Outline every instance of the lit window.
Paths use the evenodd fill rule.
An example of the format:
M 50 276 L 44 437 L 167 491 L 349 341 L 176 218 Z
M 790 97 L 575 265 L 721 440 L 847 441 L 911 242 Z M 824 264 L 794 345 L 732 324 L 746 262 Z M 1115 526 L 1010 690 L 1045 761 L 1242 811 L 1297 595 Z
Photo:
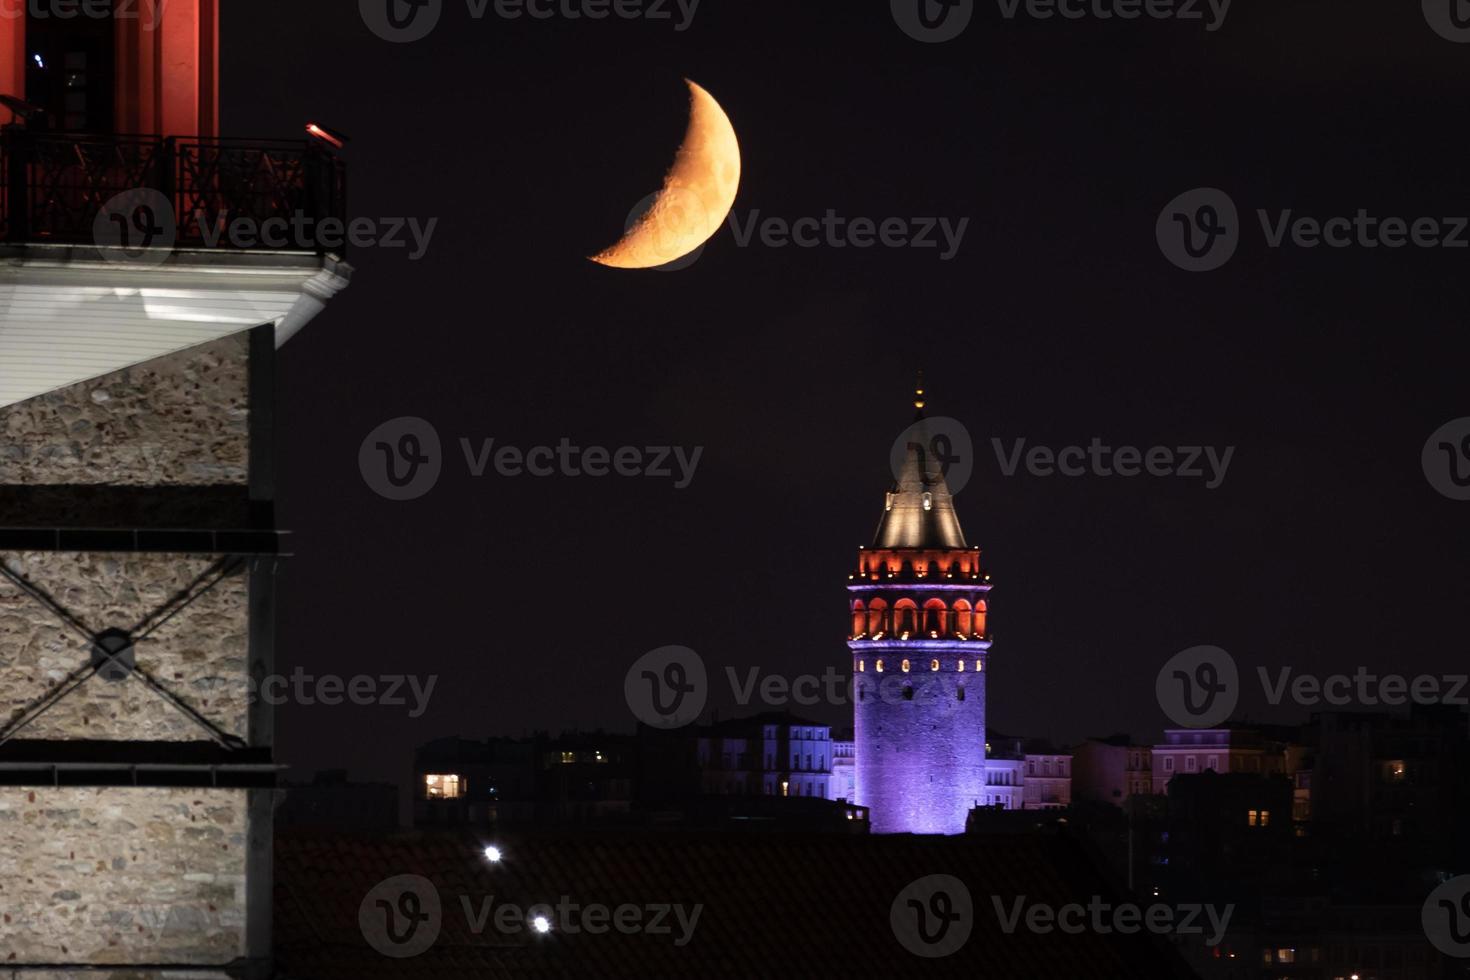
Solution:
M 570 764 L 576 761 L 575 753 L 571 751 L 563 751 L 561 754 L 561 762 L 564 764 Z
M 910 660 L 904 658 L 901 662 L 901 670 L 906 673 L 910 671 L 911 667 Z
M 1259 822 L 1259 814 L 1257 810 L 1248 810 L 1248 825 L 1252 827 L 1258 826 Z
M 859 672 L 865 672 L 865 665 L 864 661 L 860 659 L 857 663 L 857 668 Z
M 882 659 L 878 659 L 875 663 L 875 668 L 876 672 L 884 672 L 884 662 Z
M 462 797 L 461 780 L 459 775 L 449 774 L 433 774 L 425 776 L 425 794 L 427 799 L 453 799 Z
M 926 512 L 932 510 L 932 504 L 933 502 L 932 493 L 926 491 L 922 496 L 923 508 Z
M 1269 826 L 1270 818 L 1270 810 L 1262 810 L 1260 813 L 1260 826 L 1264 827 Z
M 940 668 L 940 661 L 937 659 L 931 659 L 931 671 L 938 671 Z
M 965 660 L 957 660 L 957 671 L 962 673 L 965 669 Z

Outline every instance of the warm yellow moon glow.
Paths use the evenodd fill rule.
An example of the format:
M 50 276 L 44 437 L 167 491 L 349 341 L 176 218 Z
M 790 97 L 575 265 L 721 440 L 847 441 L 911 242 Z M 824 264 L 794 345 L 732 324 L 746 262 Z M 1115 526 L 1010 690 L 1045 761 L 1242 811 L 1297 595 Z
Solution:
M 738 190 L 741 168 L 739 145 L 728 116 L 710 94 L 700 86 L 686 79 L 691 94 L 688 130 L 672 166 L 652 206 L 613 246 L 591 257 L 592 261 L 615 268 L 643 269 L 666 265 L 694 251 L 715 234 L 730 212 Z

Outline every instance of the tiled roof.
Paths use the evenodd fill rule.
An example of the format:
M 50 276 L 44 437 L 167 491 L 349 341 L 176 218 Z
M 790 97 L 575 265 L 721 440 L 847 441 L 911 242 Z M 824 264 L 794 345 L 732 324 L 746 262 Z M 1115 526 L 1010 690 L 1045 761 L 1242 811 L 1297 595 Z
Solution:
M 1018 896 L 1058 906 L 1112 893 L 1078 846 L 1065 838 L 1033 836 L 943 837 L 614 832 L 497 834 L 504 859 L 492 866 L 481 855 L 487 840 L 465 833 L 330 836 L 289 831 L 276 841 L 275 938 L 280 975 L 297 980 L 538 977 L 645 978 L 884 976 L 990 977 L 1008 980 L 1136 980 L 1180 976 L 1166 950 L 1139 936 L 1003 931 L 991 897 L 998 896 L 1008 909 Z M 477 913 L 489 896 L 522 907 L 568 899 L 575 904 L 704 906 L 687 945 L 674 944 L 681 930 L 671 915 L 672 934 L 577 932 L 556 928 L 550 935 L 471 930 L 464 906 Z M 899 893 L 915 879 L 934 874 L 952 875 L 966 884 L 974 903 L 974 930 L 961 948 L 944 958 L 920 958 L 900 944 L 890 923 L 890 909 Z M 431 948 L 412 958 L 390 958 L 370 947 L 359 924 L 359 910 L 375 885 L 397 875 L 419 875 L 433 883 L 443 908 L 441 932 Z

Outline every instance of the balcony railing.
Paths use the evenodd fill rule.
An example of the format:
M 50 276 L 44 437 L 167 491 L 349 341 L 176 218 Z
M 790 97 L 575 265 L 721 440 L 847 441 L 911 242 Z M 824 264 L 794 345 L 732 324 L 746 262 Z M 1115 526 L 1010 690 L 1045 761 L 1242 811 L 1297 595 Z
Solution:
M 315 142 L 32 132 L 17 126 L 0 127 L 0 242 L 13 244 L 114 245 L 128 247 L 325 252 L 345 253 L 346 173 L 342 159 Z

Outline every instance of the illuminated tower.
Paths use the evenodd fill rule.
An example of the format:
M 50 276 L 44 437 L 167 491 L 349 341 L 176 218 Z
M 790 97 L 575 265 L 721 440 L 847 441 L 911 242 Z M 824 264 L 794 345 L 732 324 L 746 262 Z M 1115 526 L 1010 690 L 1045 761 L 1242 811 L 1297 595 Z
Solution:
M 272 816 L 276 779 L 270 704 L 251 695 L 273 673 L 275 573 L 284 540 L 275 526 L 273 460 L 275 350 L 346 285 L 349 267 L 309 239 L 278 246 L 218 230 L 342 214 L 340 160 L 319 142 L 235 140 L 217 137 L 218 0 L 98 4 L 10 4 L 0 19 L 0 405 L 0 894 L 0 973 L 30 976 L 253 978 L 271 976 Z
M 871 807 L 871 829 L 879 833 L 963 833 L 969 809 L 983 797 L 985 782 L 985 686 L 989 643 L 985 626 L 990 577 L 981 570 L 979 548 L 967 546 L 945 480 L 943 442 L 925 418 L 923 388 L 916 391 L 916 419 L 897 480 L 890 492 L 872 546 L 860 550 L 857 568 L 850 578 L 850 646 L 854 674 L 855 802 Z

